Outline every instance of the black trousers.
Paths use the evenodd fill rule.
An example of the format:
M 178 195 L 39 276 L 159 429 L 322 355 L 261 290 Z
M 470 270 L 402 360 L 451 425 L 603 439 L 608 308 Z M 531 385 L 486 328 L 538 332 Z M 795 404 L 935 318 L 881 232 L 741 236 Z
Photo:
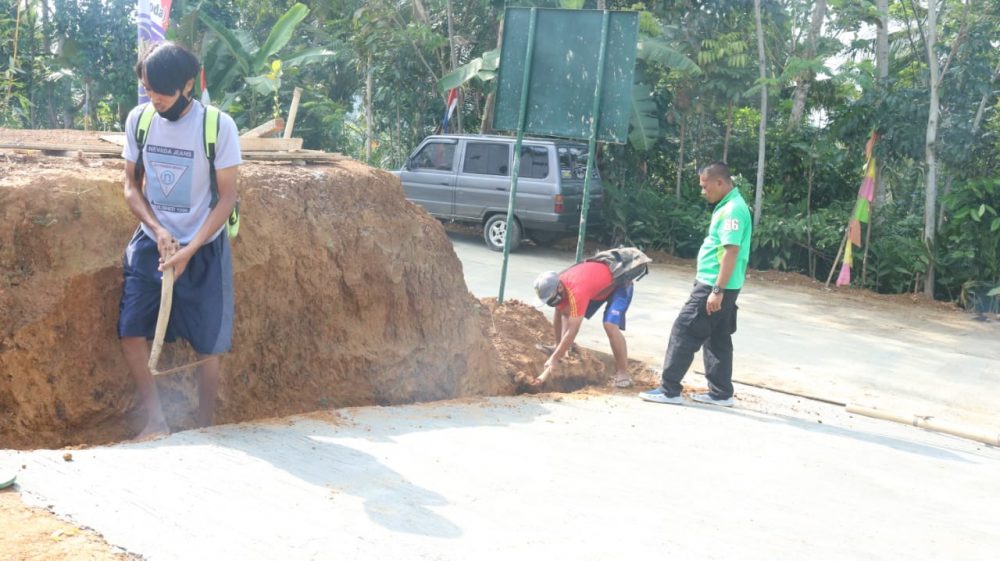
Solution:
M 707 300 L 711 293 L 711 286 L 696 282 L 691 294 L 673 325 L 664 361 L 661 385 L 668 396 L 680 395 L 682 388 L 681 382 L 692 362 L 695 353 L 702 348 L 706 376 L 712 396 L 722 400 L 732 397 L 734 392 L 732 382 L 733 348 L 731 335 L 736 331 L 739 289 L 724 290 L 722 309 L 708 316 L 706 309 Z

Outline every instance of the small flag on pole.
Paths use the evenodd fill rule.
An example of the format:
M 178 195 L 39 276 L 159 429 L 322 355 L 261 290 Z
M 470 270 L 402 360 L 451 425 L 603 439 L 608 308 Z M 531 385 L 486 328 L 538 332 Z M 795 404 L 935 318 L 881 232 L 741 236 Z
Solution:
M 853 262 L 852 248 L 854 244 L 850 243 L 847 243 L 841 271 L 836 282 L 836 286 L 841 286 L 850 285 L 851 281 L 851 270 Z
M 147 46 L 165 40 L 166 33 L 169 23 L 172 0 L 138 0 L 137 9 L 138 52 L 141 57 Z M 139 104 L 150 101 L 140 81 L 137 86 L 138 100 Z
M 200 85 L 201 95 L 200 100 L 202 104 L 206 106 L 211 104 L 211 100 L 207 86 L 206 82 L 205 73 L 204 67 L 202 67 L 200 74 Z
M 871 203 L 874 199 L 875 182 L 877 166 L 873 150 L 878 136 L 873 132 L 867 142 L 865 152 L 866 158 L 865 171 L 854 209 L 848 225 L 848 230 L 845 242 L 844 256 L 841 270 L 836 282 L 836 286 L 844 286 L 851 284 L 851 271 L 853 264 L 853 246 L 861 247 L 861 223 L 869 223 Z
M 446 110 L 442 122 L 442 130 L 444 134 L 448 134 L 448 126 L 451 118 L 457 107 L 458 99 L 458 92 L 457 88 L 449 90 L 446 100 Z

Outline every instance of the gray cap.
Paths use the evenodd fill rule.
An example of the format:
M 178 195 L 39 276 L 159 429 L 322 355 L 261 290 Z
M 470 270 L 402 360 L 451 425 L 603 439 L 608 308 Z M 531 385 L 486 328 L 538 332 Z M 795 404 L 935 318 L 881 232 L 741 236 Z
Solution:
M 558 273 L 554 271 L 548 271 L 539 275 L 534 282 L 534 289 L 538 300 L 535 305 L 546 304 L 555 296 L 560 282 Z

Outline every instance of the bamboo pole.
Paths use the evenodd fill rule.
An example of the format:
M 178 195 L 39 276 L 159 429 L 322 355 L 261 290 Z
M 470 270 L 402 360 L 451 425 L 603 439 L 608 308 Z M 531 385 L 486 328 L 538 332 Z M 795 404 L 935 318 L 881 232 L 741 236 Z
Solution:
M 840 245 L 839 249 L 835 258 L 829 274 L 824 286 L 827 289 L 832 279 L 837 266 L 840 261 L 841 256 L 845 248 L 845 243 L 849 243 L 849 235 L 850 225 L 845 230 L 844 237 Z
M 907 415 L 855 404 L 848 404 L 846 408 L 847 412 L 873 418 L 895 422 L 963 438 L 994 446 L 1000 446 L 1000 431 L 990 430 L 967 426 L 929 416 Z
M 13 50 L 11 60 L 11 65 L 8 72 L 10 79 L 5 97 L 3 108 L 6 110 L 9 104 L 13 88 L 13 78 L 14 72 L 17 62 L 17 56 L 19 37 L 19 33 L 20 21 L 22 9 L 21 2 L 18 0 L 16 6 L 16 16 L 15 29 L 13 39 Z

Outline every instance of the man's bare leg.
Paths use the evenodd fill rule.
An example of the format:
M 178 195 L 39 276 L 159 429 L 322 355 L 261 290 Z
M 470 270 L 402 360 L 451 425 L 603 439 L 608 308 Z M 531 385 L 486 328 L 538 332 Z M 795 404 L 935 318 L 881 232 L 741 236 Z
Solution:
M 209 358 L 206 362 L 200 365 L 198 370 L 199 392 L 198 422 L 201 427 L 212 426 L 214 419 L 214 414 L 221 369 L 221 358 L 217 355 L 210 358 L 207 355 L 199 355 L 199 359 Z
M 157 388 L 149 369 L 148 364 L 150 352 L 147 340 L 143 337 L 123 337 L 121 341 L 123 352 L 131 374 L 136 383 L 138 392 L 147 416 L 147 422 L 136 438 L 141 439 L 161 434 L 169 434 L 169 428 L 166 423 L 162 410 Z
M 631 379 L 628 372 L 627 357 L 627 346 L 625 338 L 623 334 L 617 325 L 612 323 L 603 323 L 612 351 L 615 361 L 615 366 L 616 370 L 614 378 L 614 384 L 618 387 L 627 387 L 631 385 Z

